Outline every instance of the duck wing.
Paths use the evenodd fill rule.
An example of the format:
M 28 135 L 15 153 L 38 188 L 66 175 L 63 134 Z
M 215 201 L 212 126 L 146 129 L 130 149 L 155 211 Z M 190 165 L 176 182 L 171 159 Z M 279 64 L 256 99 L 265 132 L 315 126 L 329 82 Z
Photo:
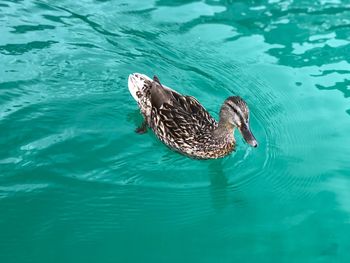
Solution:
M 217 126 L 217 122 L 211 116 L 208 112 L 194 97 L 188 96 L 184 96 L 170 89 L 163 87 L 155 77 L 152 85 L 151 96 L 152 109 L 151 118 L 151 127 L 157 136 L 164 142 L 172 147 L 179 149 L 189 148 L 193 147 L 196 142 L 198 143 L 198 138 L 204 138 L 204 135 L 210 133 Z
M 151 88 L 151 96 L 150 100 L 151 100 L 152 107 L 156 107 L 159 110 L 164 103 L 173 104 L 176 100 L 174 96 L 175 91 L 169 89 L 162 86 L 157 76 L 154 76 Z
M 213 128 L 216 124 L 216 122 L 208 112 L 194 97 L 190 96 L 185 96 L 180 94 L 173 90 L 163 86 L 160 82 L 157 76 L 154 76 L 152 84 L 151 93 L 151 100 L 152 108 L 156 108 L 159 113 L 161 108 L 164 113 L 169 115 L 168 119 L 178 117 L 182 119 L 186 119 L 187 122 L 193 125 L 201 128 L 205 128 L 205 126 L 209 126 L 206 128 Z M 172 120 L 176 121 L 175 119 Z
M 156 122 L 157 126 L 164 126 L 168 133 L 175 133 L 184 137 L 189 136 L 191 137 L 196 135 L 196 136 L 207 131 L 211 131 L 216 126 L 216 122 L 206 111 L 202 111 L 203 108 L 195 109 L 195 112 L 189 111 L 175 104 L 175 105 L 164 103 L 160 109 L 154 112 L 157 117 Z
M 183 109 L 190 114 L 191 118 L 197 122 L 199 127 L 202 129 L 206 127 L 209 129 L 216 127 L 217 123 L 216 121 L 209 113 L 197 100 L 197 99 L 191 96 L 180 96 L 182 95 L 178 96 L 178 101 Z

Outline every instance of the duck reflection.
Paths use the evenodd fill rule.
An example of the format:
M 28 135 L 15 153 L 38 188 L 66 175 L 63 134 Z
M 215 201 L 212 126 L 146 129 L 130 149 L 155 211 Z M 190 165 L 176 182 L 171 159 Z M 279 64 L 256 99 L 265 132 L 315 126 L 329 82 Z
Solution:
M 215 209 L 222 209 L 227 206 L 228 200 L 228 180 L 224 173 L 223 168 L 223 161 L 222 159 L 218 159 L 216 160 L 210 161 L 209 166 L 209 177 L 211 185 L 210 184 L 210 189 L 212 200 L 212 204 Z

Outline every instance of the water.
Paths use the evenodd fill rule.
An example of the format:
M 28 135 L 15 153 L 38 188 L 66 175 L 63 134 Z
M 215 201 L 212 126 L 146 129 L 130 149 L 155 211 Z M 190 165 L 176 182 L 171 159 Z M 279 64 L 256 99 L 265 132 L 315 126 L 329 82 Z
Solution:
M 0 1 L 0 222 L 0 262 L 289 262 L 349 262 L 350 240 L 350 146 L 350 87 L 350 1 L 325 0 L 215 1 L 144 0 L 94 1 L 14 1 Z M 240 95 L 247 101 L 251 111 L 251 127 L 260 144 L 258 149 L 249 148 L 237 132 L 238 149 L 235 153 L 223 159 L 204 161 L 192 160 L 169 150 L 159 142 L 151 132 L 144 135 L 135 134 L 134 129 L 143 121 L 127 88 L 127 76 L 133 72 L 140 72 L 151 76 L 156 73 L 163 83 L 183 93 L 195 96 L 216 117 L 221 104 L 229 95 Z

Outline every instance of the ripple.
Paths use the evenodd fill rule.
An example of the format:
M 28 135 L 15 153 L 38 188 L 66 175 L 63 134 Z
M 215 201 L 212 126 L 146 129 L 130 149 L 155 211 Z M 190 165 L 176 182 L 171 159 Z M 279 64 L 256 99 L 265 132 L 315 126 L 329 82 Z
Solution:
M 40 25 L 18 25 L 13 27 L 14 30 L 10 32 L 12 33 L 17 34 L 22 34 L 33 31 L 40 31 L 50 29 L 55 29 L 55 27 L 51 25 L 47 25 L 44 24 Z
M 225 8 L 220 6 L 211 6 L 206 4 L 202 2 L 197 2 L 195 3 L 191 3 L 183 5 L 173 6 L 169 7 L 169 6 L 159 8 L 152 12 L 152 17 L 157 21 L 168 23 L 185 23 L 199 17 L 207 15 L 212 15 L 217 12 L 225 10 Z
M 2 108 L 3 109 L 0 113 L 0 122 L 8 116 L 15 113 L 20 110 L 26 107 L 30 106 L 30 104 L 36 102 L 40 101 L 41 96 L 37 94 L 34 95 L 35 92 L 27 90 L 27 87 L 31 87 L 35 86 L 39 81 L 33 79 L 31 80 L 20 80 L 4 82 L 0 83 L 0 91 L 3 99 L 0 100 Z
M 41 191 L 49 186 L 48 184 L 44 184 L 40 183 L 36 184 L 32 183 L 34 184 L 13 184 L 9 186 L 0 186 L 0 199 L 5 199 L 20 193 L 22 194 L 24 193 L 28 194 L 29 193 Z
M 25 53 L 30 52 L 34 50 L 40 50 L 48 48 L 52 45 L 58 43 L 57 41 L 32 41 L 32 42 L 21 44 L 8 44 L 0 46 L 0 53 L 4 54 L 5 55 L 21 55 Z
M 42 150 L 47 148 L 55 144 L 74 137 L 74 131 L 70 129 L 67 129 L 61 133 L 48 136 L 35 141 L 28 144 L 20 147 L 21 150 L 25 151 Z

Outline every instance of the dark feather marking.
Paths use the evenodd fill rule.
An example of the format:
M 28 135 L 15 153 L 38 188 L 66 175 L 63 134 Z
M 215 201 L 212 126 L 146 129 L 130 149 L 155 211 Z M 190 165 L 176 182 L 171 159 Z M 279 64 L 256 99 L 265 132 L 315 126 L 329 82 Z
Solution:
M 241 123 L 244 123 L 245 122 L 244 117 L 245 116 L 243 116 L 232 106 L 228 103 L 225 105 L 228 105 L 237 115 L 237 117 L 238 115 L 241 121 Z

